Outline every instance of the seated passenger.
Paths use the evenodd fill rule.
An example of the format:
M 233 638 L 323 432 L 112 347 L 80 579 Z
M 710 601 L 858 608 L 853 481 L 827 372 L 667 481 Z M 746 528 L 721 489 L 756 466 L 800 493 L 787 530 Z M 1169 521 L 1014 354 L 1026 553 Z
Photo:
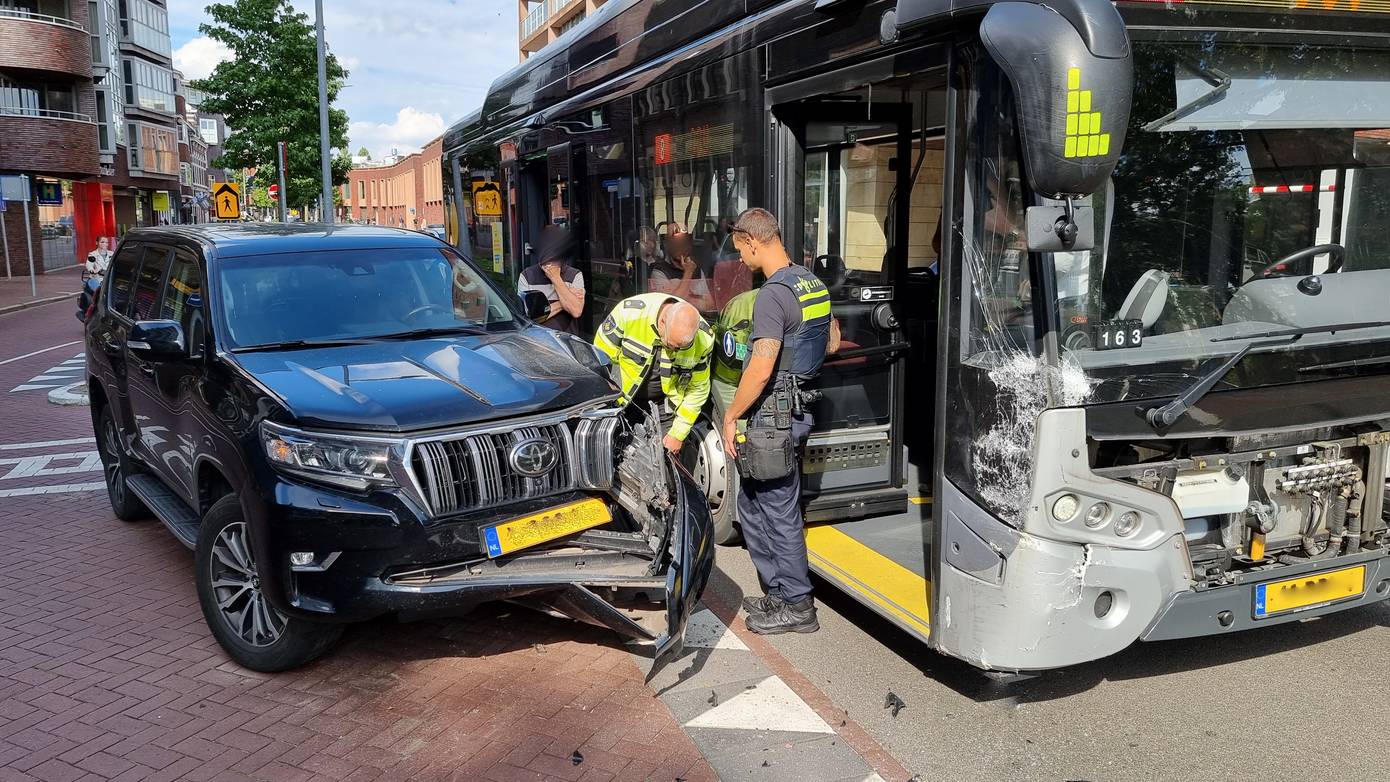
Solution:
M 666 258 L 659 257 L 656 252 L 656 233 L 651 229 L 643 226 L 639 240 L 639 257 L 648 264 L 648 291 L 665 293 L 684 299 L 702 311 L 713 311 L 715 306 L 709 295 L 709 284 L 703 271 L 693 257 L 693 237 L 677 224 L 672 224 L 665 241 Z

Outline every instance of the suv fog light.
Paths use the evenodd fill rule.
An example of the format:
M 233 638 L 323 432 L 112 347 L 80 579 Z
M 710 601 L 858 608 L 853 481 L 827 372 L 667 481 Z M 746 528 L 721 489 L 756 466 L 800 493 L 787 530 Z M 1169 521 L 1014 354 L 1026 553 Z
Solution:
M 1064 494 L 1055 501 L 1052 510 L 1053 517 L 1058 521 L 1066 522 L 1075 516 L 1079 508 L 1079 499 L 1076 495 L 1070 494 Z
M 1103 619 L 1110 611 L 1113 606 L 1114 600 L 1114 594 L 1107 590 L 1102 592 L 1098 595 L 1094 605 L 1094 614 L 1097 619 Z
M 1084 520 L 1085 525 L 1090 528 L 1095 528 L 1099 527 L 1108 521 L 1111 513 L 1111 508 L 1108 503 L 1102 501 L 1093 504 L 1089 507 Z
M 1114 524 L 1113 531 L 1119 536 L 1126 537 L 1134 533 L 1140 527 L 1140 517 L 1138 513 L 1133 511 L 1127 511 L 1119 515 Z
M 315 558 L 313 552 L 292 552 L 290 555 L 290 563 L 294 566 L 307 566 L 313 564 Z

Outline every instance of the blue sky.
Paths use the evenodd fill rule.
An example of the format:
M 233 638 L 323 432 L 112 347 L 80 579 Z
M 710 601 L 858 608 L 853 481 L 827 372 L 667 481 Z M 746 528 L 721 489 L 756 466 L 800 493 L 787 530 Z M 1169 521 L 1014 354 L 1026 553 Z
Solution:
M 351 74 L 337 104 L 348 112 L 351 150 L 364 146 L 378 159 L 395 148 L 404 153 L 414 151 L 460 117 L 479 106 L 492 79 L 517 63 L 517 2 L 511 0 L 324 0 L 326 41 Z M 206 20 L 206 0 L 168 0 L 170 23 L 176 65 L 190 78 L 205 76 L 224 55 L 215 43 L 198 34 L 198 25 Z M 293 5 L 313 18 L 314 0 L 292 0 Z

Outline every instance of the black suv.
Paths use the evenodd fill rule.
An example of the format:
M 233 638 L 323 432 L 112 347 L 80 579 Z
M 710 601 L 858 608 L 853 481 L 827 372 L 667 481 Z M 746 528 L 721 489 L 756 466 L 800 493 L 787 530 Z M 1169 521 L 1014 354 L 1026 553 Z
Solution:
M 684 469 L 665 454 L 654 413 L 617 409 L 606 357 L 579 339 L 537 326 L 515 302 L 448 245 L 421 233 L 363 226 L 285 226 L 271 224 L 140 229 L 128 234 L 114 258 L 85 329 L 92 416 L 112 508 L 123 521 L 156 516 L 196 554 L 196 586 L 207 624 L 228 655 L 247 668 L 271 672 L 301 665 L 328 650 L 346 623 L 392 613 L 404 619 L 458 614 L 483 601 L 522 598 L 636 638 L 655 639 L 657 663 L 679 652 L 687 616 L 706 581 L 714 558 L 710 509 Z M 665 634 L 651 633 L 613 604 L 625 599 L 658 599 L 667 601 Z

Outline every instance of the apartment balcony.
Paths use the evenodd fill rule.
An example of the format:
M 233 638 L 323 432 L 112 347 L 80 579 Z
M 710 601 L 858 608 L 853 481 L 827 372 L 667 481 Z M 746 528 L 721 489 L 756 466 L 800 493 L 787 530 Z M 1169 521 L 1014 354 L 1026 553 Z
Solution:
M 596 7 L 602 4 L 602 0 L 595 2 L 591 0 L 541 0 L 531 5 L 527 13 L 520 21 L 520 47 L 523 52 L 532 53 L 538 51 L 557 37 L 562 26 L 589 7 Z
M 0 145 L 0 170 L 18 170 L 78 179 L 99 174 L 98 129 L 90 116 L 81 113 L 30 108 L 0 107 L 0 138 L 6 142 Z
M 64 74 L 87 79 L 91 78 L 92 49 L 90 36 L 82 25 L 70 19 L 9 8 L 0 8 L 0 68 Z

